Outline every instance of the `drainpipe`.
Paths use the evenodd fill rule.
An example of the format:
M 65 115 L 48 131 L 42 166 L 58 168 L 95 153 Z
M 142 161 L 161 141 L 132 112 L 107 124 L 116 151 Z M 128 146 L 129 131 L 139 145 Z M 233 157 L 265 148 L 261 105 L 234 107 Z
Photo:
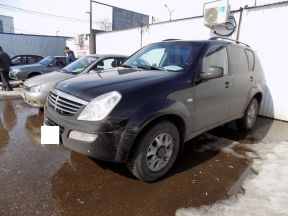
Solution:
M 238 24 L 238 28 L 237 32 L 236 41 L 240 40 L 239 39 L 240 32 L 242 20 L 243 10 L 244 10 L 241 6 L 240 9 L 240 15 Z

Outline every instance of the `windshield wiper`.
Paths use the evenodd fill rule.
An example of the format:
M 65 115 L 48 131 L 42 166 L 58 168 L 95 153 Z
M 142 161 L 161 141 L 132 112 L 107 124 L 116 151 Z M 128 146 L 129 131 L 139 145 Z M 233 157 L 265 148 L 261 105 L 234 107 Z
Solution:
M 154 70 L 167 71 L 165 68 L 160 68 L 152 66 L 146 65 L 140 65 L 142 66 L 137 66 L 137 68 L 145 69 L 150 70 Z

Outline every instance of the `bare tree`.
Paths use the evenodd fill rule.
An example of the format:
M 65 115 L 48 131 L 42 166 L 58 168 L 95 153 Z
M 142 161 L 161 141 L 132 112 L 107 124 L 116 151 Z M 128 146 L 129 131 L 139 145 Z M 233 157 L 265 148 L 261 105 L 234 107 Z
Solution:
M 108 31 L 112 31 L 112 21 L 109 21 L 111 20 L 107 17 L 104 18 L 99 22 L 101 30 Z

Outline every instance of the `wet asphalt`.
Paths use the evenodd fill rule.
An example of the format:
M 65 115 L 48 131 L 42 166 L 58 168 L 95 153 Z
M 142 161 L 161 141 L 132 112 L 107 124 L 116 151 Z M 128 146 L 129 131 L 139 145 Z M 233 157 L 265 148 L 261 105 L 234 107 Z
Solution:
M 40 145 L 40 127 L 43 121 L 43 113 L 27 105 L 21 100 L 7 100 L 0 103 L 0 215 L 50 215 L 85 215 L 110 216 L 108 215 L 127 216 L 174 215 L 176 210 L 181 207 L 197 207 L 203 205 L 212 204 L 218 201 L 244 192 L 241 186 L 244 179 L 249 175 L 253 175 L 253 171 L 250 167 L 250 160 L 243 156 L 248 150 L 237 145 L 233 147 L 233 151 L 224 151 L 220 149 L 231 145 L 235 141 L 242 143 L 256 143 L 269 140 L 278 141 L 287 140 L 288 124 L 260 117 L 257 120 L 256 125 L 251 132 L 239 132 L 233 124 L 215 129 L 208 134 L 202 135 L 186 143 L 184 150 L 178 159 L 175 165 L 166 177 L 155 183 L 146 183 L 131 176 L 124 165 L 97 161 L 69 150 L 62 146 L 48 145 Z M 220 141 L 216 138 L 221 137 L 226 139 L 219 142 L 221 147 L 203 150 L 203 146 L 212 145 Z

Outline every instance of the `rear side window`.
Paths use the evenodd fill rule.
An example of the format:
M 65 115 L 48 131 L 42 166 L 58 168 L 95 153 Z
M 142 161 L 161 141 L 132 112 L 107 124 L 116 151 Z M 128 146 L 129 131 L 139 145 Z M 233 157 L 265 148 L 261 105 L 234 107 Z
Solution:
M 243 48 L 238 47 L 234 46 L 229 46 L 229 50 L 230 60 L 231 70 L 232 74 L 240 74 L 247 73 L 248 71 L 248 63 L 247 56 Z
M 249 71 L 254 71 L 255 60 L 254 53 L 250 50 L 245 49 L 247 50 L 245 50 L 248 60 Z
M 27 56 L 27 60 L 28 64 L 32 64 L 36 62 L 36 60 L 34 56 Z
M 228 59 L 226 47 L 222 45 L 215 45 L 211 47 L 210 47 L 204 57 L 202 67 L 202 72 L 208 72 L 209 67 L 214 66 L 223 68 L 223 72 L 225 76 L 226 75 L 228 74 Z
M 42 60 L 44 58 L 42 57 L 36 57 L 36 62 L 38 62 Z

